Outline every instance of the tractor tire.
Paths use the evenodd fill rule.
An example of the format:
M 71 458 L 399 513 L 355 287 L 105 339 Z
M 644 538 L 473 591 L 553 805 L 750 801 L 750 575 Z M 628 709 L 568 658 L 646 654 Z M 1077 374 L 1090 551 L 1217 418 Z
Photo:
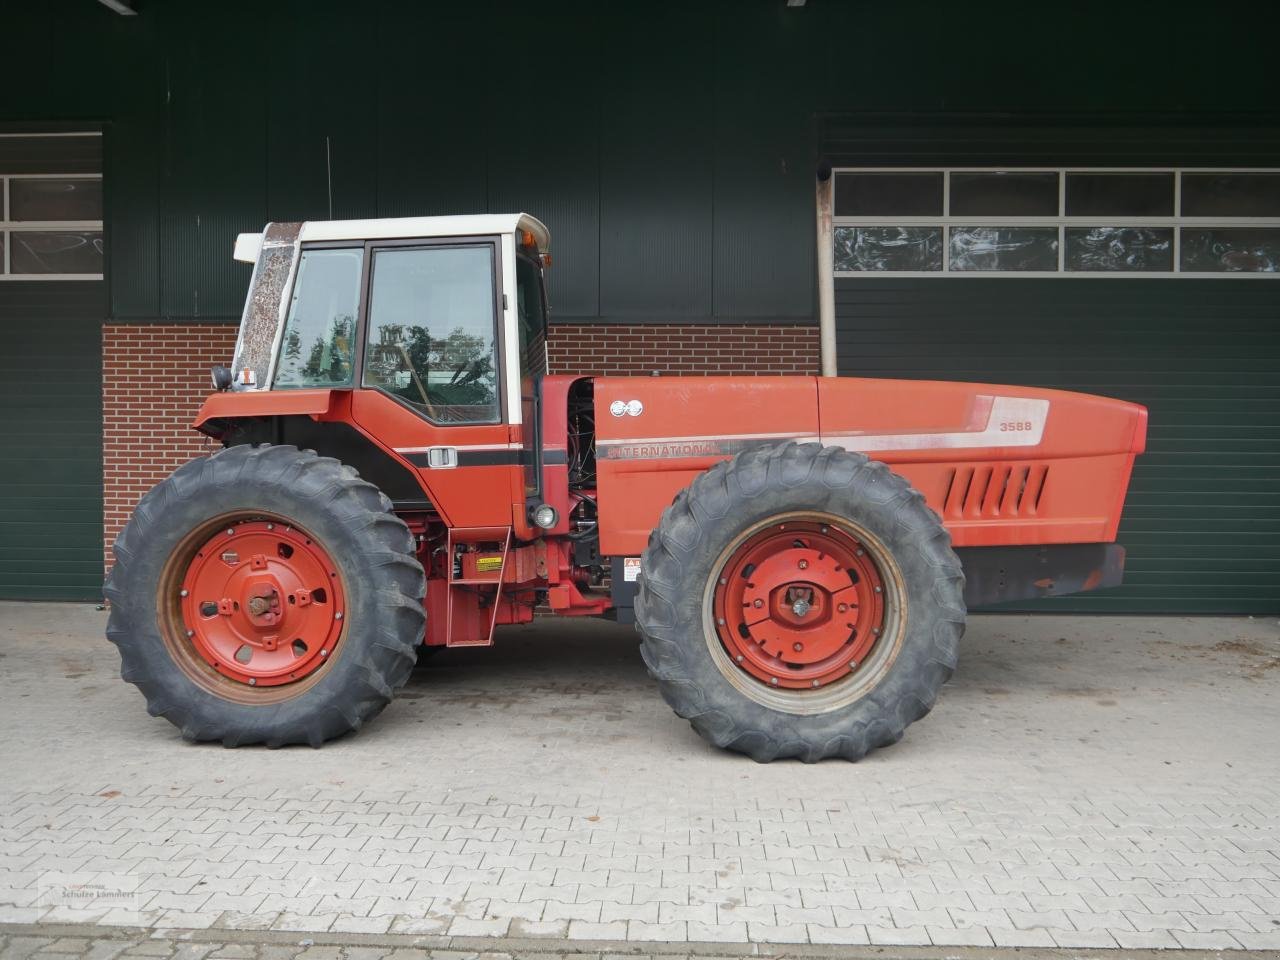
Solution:
M 836 447 L 788 442 L 723 461 L 697 477 L 664 513 L 643 554 L 635 610 L 643 658 L 668 704 L 711 744 L 747 754 L 760 763 L 793 756 L 809 763 L 836 756 L 855 761 L 874 749 L 900 740 L 907 725 L 924 716 L 953 672 L 965 623 L 964 575 L 945 528 L 919 492 L 883 464 Z
M 379 713 L 409 677 L 425 628 L 425 579 L 410 531 L 381 492 L 338 461 L 291 446 L 235 445 L 184 465 L 144 496 L 114 546 L 115 563 L 104 589 L 111 606 L 106 636 L 120 649 L 122 678 L 138 687 L 152 716 L 165 716 L 190 741 L 221 741 L 225 746 L 308 744 L 314 747 L 356 729 Z

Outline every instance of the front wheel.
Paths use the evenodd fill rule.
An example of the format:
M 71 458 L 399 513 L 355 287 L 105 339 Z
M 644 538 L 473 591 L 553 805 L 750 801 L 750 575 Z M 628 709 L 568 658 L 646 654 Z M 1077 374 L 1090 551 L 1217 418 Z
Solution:
M 644 553 L 636 611 L 644 658 L 666 701 L 711 743 L 766 761 L 791 756 L 810 762 L 834 756 L 855 760 L 877 747 L 898 741 L 909 724 L 927 713 L 953 670 L 964 625 L 963 574 L 945 529 L 918 492 L 884 465 L 839 448 L 789 443 L 722 462 L 698 477 L 665 512 Z
M 122 677 L 139 688 L 151 713 L 169 718 L 188 740 L 219 740 L 226 745 L 307 743 L 315 746 L 358 727 L 382 710 L 408 678 L 424 629 L 424 572 L 415 557 L 413 538 L 384 495 L 340 462 L 287 446 L 235 446 L 185 465 L 145 495 L 115 545 L 115 564 L 105 588 L 112 607 L 106 635 L 120 649 Z

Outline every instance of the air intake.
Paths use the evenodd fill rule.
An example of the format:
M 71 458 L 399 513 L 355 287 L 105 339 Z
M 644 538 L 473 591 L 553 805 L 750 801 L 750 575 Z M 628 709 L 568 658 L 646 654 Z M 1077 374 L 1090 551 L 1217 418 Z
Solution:
M 944 497 L 942 514 L 945 519 L 988 519 L 1035 515 L 1047 482 L 1048 466 L 1044 464 L 1018 464 L 1014 463 L 961 467 L 950 472 Z

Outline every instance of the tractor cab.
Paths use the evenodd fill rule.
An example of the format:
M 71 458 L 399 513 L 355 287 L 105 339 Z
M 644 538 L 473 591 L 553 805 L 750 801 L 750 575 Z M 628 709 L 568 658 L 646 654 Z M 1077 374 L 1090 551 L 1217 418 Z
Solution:
M 545 329 L 547 310 L 541 270 L 550 262 L 548 231 L 537 219 L 520 214 L 270 224 L 259 234 L 240 234 L 235 245 L 235 259 L 256 264 L 234 357 L 232 390 L 345 389 L 365 387 L 383 391 L 439 424 L 519 423 L 518 397 L 502 383 L 506 375 L 545 373 Z
M 427 499 L 445 522 L 454 527 L 511 525 L 514 501 L 517 532 L 525 535 L 526 503 L 542 487 L 536 471 L 536 382 L 546 371 L 547 302 L 542 272 L 550 260 L 546 226 L 525 214 L 269 224 L 262 233 L 239 235 L 235 258 L 255 264 L 230 376 L 217 375 L 229 389 L 224 403 L 235 406 L 234 394 L 276 394 L 271 401 L 321 419 L 342 409 L 373 447 L 363 459 L 385 454 L 413 472 L 430 471 L 426 492 L 416 482 L 392 484 L 410 501 Z M 512 467 L 520 467 L 529 496 L 512 496 Z M 492 467 L 479 473 L 461 467 Z
M 590 590 L 605 574 L 598 552 L 584 574 L 575 559 L 583 550 L 567 537 L 588 502 L 581 495 L 571 500 L 566 475 L 567 395 L 577 378 L 545 378 L 547 307 L 543 273 L 550 259 L 545 225 L 525 214 L 268 224 L 261 234 L 242 234 L 236 242 L 235 258 L 255 264 L 231 371 L 214 371 L 215 388 L 195 426 L 225 444 L 289 444 L 339 459 L 383 491 L 417 538 L 434 601 L 445 614 L 431 621 L 426 642 L 441 645 L 488 644 L 495 624 L 526 621 L 539 601 L 567 613 L 603 613 L 611 604 L 608 594 Z M 554 393 L 559 433 L 546 444 L 542 435 L 543 398 Z M 524 592 L 503 594 L 503 583 L 520 584 Z

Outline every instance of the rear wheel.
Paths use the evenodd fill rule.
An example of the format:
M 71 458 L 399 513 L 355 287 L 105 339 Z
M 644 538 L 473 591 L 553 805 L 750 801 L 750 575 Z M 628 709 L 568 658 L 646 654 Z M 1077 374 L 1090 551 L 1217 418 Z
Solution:
M 382 710 L 409 675 L 424 629 L 424 579 L 407 526 L 390 512 L 390 502 L 348 466 L 290 446 L 236 446 L 183 466 L 144 497 L 115 546 L 116 562 L 105 590 L 112 605 L 107 634 L 120 650 L 123 677 L 141 690 L 153 715 L 164 715 L 190 740 L 220 740 L 227 745 L 309 743 L 314 746 L 358 727 Z
M 636 611 L 645 660 L 668 702 L 710 742 L 766 761 L 785 756 L 814 761 L 835 755 L 856 760 L 872 749 L 898 740 L 908 724 L 927 713 L 954 667 L 964 623 L 963 575 L 944 528 L 916 490 L 881 464 L 837 448 L 788 444 L 724 461 L 698 478 L 666 511 L 644 554 Z

